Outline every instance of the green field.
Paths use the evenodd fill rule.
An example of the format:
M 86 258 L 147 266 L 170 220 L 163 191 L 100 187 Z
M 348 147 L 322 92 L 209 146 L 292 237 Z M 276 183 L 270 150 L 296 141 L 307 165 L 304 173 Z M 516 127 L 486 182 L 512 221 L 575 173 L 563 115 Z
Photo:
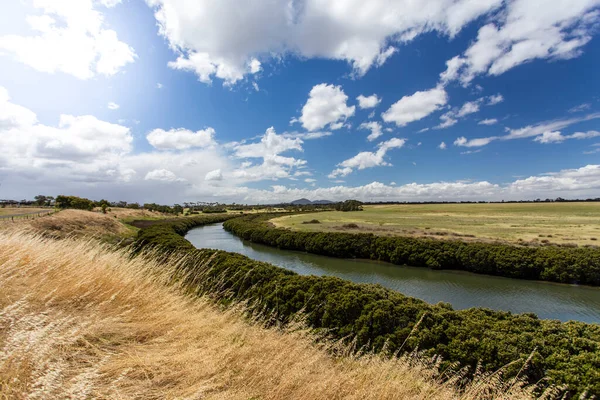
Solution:
M 544 243 L 589 245 L 599 244 L 600 232 L 600 203 L 543 203 L 503 204 L 438 204 L 416 205 L 387 205 L 365 206 L 363 212 L 341 212 L 333 211 L 280 217 L 272 220 L 275 226 L 307 231 L 364 232 L 385 236 L 414 236 L 444 239 L 459 239 L 467 241 L 497 241 L 515 243 Z M 310 224 L 303 223 L 317 218 L 320 223 Z M 355 224 L 359 227 L 348 227 L 347 224 Z

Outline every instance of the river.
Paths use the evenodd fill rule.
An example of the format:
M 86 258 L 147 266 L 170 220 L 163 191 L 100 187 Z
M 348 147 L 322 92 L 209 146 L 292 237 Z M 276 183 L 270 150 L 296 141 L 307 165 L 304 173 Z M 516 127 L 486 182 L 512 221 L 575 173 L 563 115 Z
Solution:
M 358 283 L 375 283 L 413 297 L 432 303 L 443 301 L 451 304 L 456 309 L 479 307 L 508 311 L 515 313 L 532 312 L 545 319 L 557 319 L 562 321 L 575 320 L 591 323 L 600 323 L 600 288 L 521 280 L 476 274 L 460 271 L 437 271 L 424 268 L 394 265 L 377 261 L 340 259 L 280 249 L 244 241 L 223 229 L 222 224 L 215 224 L 193 229 L 185 236 L 195 247 L 218 249 L 243 254 L 253 259 L 270 263 L 306 275 L 326 275 L 335 276 Z

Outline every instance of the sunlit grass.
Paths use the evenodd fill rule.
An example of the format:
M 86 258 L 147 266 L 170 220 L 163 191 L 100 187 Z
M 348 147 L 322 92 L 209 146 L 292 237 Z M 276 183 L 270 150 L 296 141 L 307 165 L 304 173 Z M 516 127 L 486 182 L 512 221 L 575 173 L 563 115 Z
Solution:
M 324 212 L 318 214 L 320 225 L 308 225 L 303 222 L 316 218 L 316 214 L 307 214 L 281 217 L 272 221 L 278 226 L 300 230 L 321 231 L 347 231 L 344 224 L 355 223 L 360 227 L 350 232 L 367 232 L 387 236 L 416 236 L 443 239 L 458 239 L 468 241 L 504 241 L 513 243 L 530 242 L 564 244 L 595 245 L 600 235 L 600 203 L 538 203 L 516 204 L 449 204 L 365 206 L 363 212 Z
M 353 356 L 335 343 L 315 344 L 315 337 L 297 326 L 289 329 L 268 329 L 243 316 L 243 306 L 234 307 L 226 311 L 217 308 L 208 298 L 187 298 L 180 288 L 170 284 L 170 278 L 178 266 L 177 260 L 161 264 L 140 257 L 132 259 L 124 251 L 113 251 L 95 241 L 68 239 L 56 240 L 19 232 L 0 232 L 0 398 L 121 398 L 156 399 L 168 398 L 249 399 L 465 399 L 488 398 L 511 399 L 529 398 L 530 394 L 517 383 L 502 383 L 497 375 L 483 376 L 459 392 L 454 384 L 461 374 L 440 377 L 433 365 L 414 356 L 388 359 L 376 355 Z M 331 356 L 334 347 L 341 356 Z

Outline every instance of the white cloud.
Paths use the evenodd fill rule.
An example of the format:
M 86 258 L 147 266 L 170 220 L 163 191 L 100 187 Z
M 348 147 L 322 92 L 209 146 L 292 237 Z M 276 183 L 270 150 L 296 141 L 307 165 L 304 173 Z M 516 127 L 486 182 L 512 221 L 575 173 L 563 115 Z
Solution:
M 162 129 L 156 129 L 150 132 L 146 137 L 150 144 L 157 149 L 162 150 L 183 150 L 193 148 L 203 148 L 213 146 L 217 143 L 214 140 L 215 130 L 209 126 L 208 128 L 194 132 L 183 128 L 173 129 L 166 131 Z
M 432 129 L 444 129 L 450 127 L 454 125 L 458 122 L 458 120 L 454 118 L 455 114 L 454 112 L 450 111 L 440 116 L 441 123 Z
M 312 183 L 316 182 L 316 179 L 310 178 L 306 178 L 304 181 L 307 183 Z
M 0 36 L 0 55 L 4 53 L 37 70 L 48 73 L 61 72 L 72 75 L 80 79 L 89 79 L 99 74 L 108 76 L 116 74 L 126 65 L 135 61 L 136 54 L 130 46 L 119 40 L 116 31 L 104 28 L 104 15 L 95 9 L 92 0 L 81 0 L 45 1 L 39 0 L 32 3 L 33 9 L 26 9 L 25 13 L 36 12 L 27 16 L 27 22 L 34 33 L 29 36 L 11 34 Z M 119 2 L 112 0 L 104 0 L 104 6 L 114 6 Z
M 31 126 L 37 124 L 37 115 L 25 107 L 11 103 L 9 93 L 5 88 L 0 86 L 0 130 L 20 127 L 25 126 Z
M 98 0 L 99 2 L 99 3 L 108 8 L 110 8 L 114 7 L 122 2 L 122 0 Z
M 600 186 L 600 165 L 588 165 L 582 168 L 565 170 L 521 179 L 502 185 L 491 183 L 487 181 L 469 181 L 437 182 L 426 184 L 413 183 L 397 186 L 392 183 L 388 185 L 378 182 L 374 182 L 361 186 L 350 187 L 346 186 L 338 186 L 310 189 L 290 188 L 282 186 L 278 186 L 272 190 L 258 190 L 247 193 L 245 200 L 253 202 L 270 203 L 285 201 L 291 201 L 298 198 L 321 198 L 337 201 L 349 199 L 356 199 L 366 201 L 438 201 L 517 200 L 543 198 L 583 198 L 596 197 Z
M 146 175 L 144 179 L 148 181 L 149 180 L 155 181 L 170 182 L 182 181 L 182 179 L 177 177 L 172 171 L 164 169 L 154 169 L 156 170 L 149 171 Z
M 417 91 L 412 95 L 403 97 L 391 106 L 387 111 L 382 114 L 382 117 L 385 122 L 393 122 L 400 127 L 406 126 L 408 123 L 422 119 L 439 109 L 447 103 L 448 99 L 446 91 L 441 87 L 437 87 L 426 91 Z
M 349 106 L 346 104 L 348 97 L 344 92 L 340 86 L 328 85 L 323 83 L 315 86 L 310 91 L 308 100 L 302 109 L 302 114 L 298 120 L 302 124 L 304 128 L 310 131 L 322 129 L 329 124 L 332 130 L 339 129 L 348 118 L 354 115 L 355 110 L 355 106 Z
M 569 113 L 575 113 L 585 111 L 590 109 L 591 108 L 591 104 L 587 103 L 583 103 L 568 110 Z
M 440 77 L 443 84 L 459 78 L 464 85 L 469 84 L 478 74 L 499 75 L 516 66 L 537 59 L 566 59 L 579 56 L 584 45 L 590 41 L 596 25 L 600 19 L 600 14 L 595 9 L 598 5 L 598 0 L 555 0 L 549 3 L 545 0 L 516 0 L 508 2 L 504 12 L 498 14 L 498 21 L 491 22 L 479 29 L 477 40 L 460 56 L 455 57 L 447 62 L 447 68 Z
M 206 0 L 145 0 L 154 10 L 160 33 L 179 56 L 176 61 L 170 63 L 171 67 L 194 71 L 203 82 L 210 82 L 213 77 L 221 78 L 230 85 L 256 70 L 250 65 L 253 59 L 260 58 L 263 62 L 292 55 L 302 58 L 322 58 L 347 61 L 352 67 L 354 75 L 361 76 L 374 66 L 380 66 L 397 51 L 396 46 L 411 40 L 421 34 L 434 30 L 453 37 L 468 23 L 501 6 L 502 0 L 435 0 L 424 7 L 421 3 L 408 0 L 389 1 L 383 0 L 373 0 L 366 3 L 358 0 L 310 0 L 299 2 L 284 0 L 257 0 L 250 3 L 241 3 L 236 0 L 224 0 L 217 2 Z
M 157 90 L 158 89 L 161 89 L 165 86 L 161 83 L 159 81 L 156 85 Z
M 498 120 L 494 118 L 492 119 L 486 119 L 479 121 L 478 125 L 488 125 L 488 126 L 496 124 L 498 121 Z
M 463 117 L 470 114 L 477 113 L 480 109 L 480 102 L 478 101 L 474 101 L 470 102 L 465 102 L 456 115 L 459 117 Z
M 543 122 L 536 125 L 531 125 L 517 129 L 505 128 L 509 133 L 503 136 L 493 136 L 484 138 L 480 138 L 468 140 L 464 137 L 460 137 L 453 143 L 457 146 L 474 147 L 479 147 L 484 146 L 495 140 L 507 140 L 520 139 L 532 137 L 541 137 L 535 140 L 544 143 L 549 143 L 553 141 L 558 141 L 557 138 L 587 138 L 581 136 L 588 134 L 579 133 L 577 137 L 572 135 L 573 137 L 560 136 L 560 132 L 555 132 L 574 124 L 600 118 L 600 113 L 594 113 L 583 117 L 567 119 L 562 119 Z M 546 138 L 542 137 L 546 132 Z
M 500 103 L 504 101 L 504 97 L 500 94 L 496 94 L 488 97 L 488 105 L 495 105 Z
M 220 181 L 223 179 L 223 175 L 221 169 L 217 169 L 207 173 L 205 176 L 205 181 Z
M 447 146 L 446 143 L 442 141 L 438 147 L 439 149 L 444 150 L 448 147 Z
M 364 129 L 369 130 L 372 132 L 371 133 L 367 138 L 368 141 L 372 141 L 383 135 L 381 123 L 374 121 L 369 121 L 371 122 L 366 122 L 361 124 L 358 129 Z
M 456 146 L 467 147 L 479 147 L 484 146 L 488 144 L 492 141 L 497 139 L 497 137 L 479 138 L 468 140 L 463 136 L 458 138 L 454 141 L 454 145 Z
M 116 110 L 120 108 L 120 107 L 117 103 L 111 102 L 109 102 L 107 106 L 108 108 L 108 109 L 112 110 Z
M 477 100 L 465 102 L 460 109 L 454 108 L 440 116 L 441 123 L 433 129 L 444 129 L 452 126 L 456 124 L 460 118 L 479 112 L 481 105 L 485 104 L 489 106 L 497 104 L 503 101 L 503 96 L 500 94 L 478 98 Z M 485 120 L 489 122 L 493 120 Z
M 374 95 L 368 96 L 359 95 L 356 99 L 358 100 L 359 104 L 359 108 L 364 109 L 368 109 L 377 107 L 381 101 L 381 100 L 376 94 L 372 94 Z
M 539 124 L 517 129 L 509 129 L 509 134 L 501 138 L 506 140 L 513 139 L 526 138 L 541 135 L 545 132 L 559 130 L 563 129 L 573 124 L 600 118 L 600 113 L 596 113 L 594 114 L 590 114 L 584 117 L 558 120 L 543 122 Z
M 553 143 L 560 143 L 566 140 L 573 139 L 579 139 L 577 140 L 593 138 L 600 136 L 600 132 L 596 131 L 581 132 L 577 132 L 570 135 L 562 135 L 560 131 L 548 131 L 537 137 L 533 140 L 544 144 Z
M 298 168 L 302 168 L 306 164 L 305 160 L 280 155 L 289 151 L 303 151 L 302 145 L 303 141 L 298 138 L 292 138 L 277 134 L 274 128 L 270 126 L 261 138 L 260 142 L 248 144 L 237 144 L 234 148 L 234 156 L 238 158 L 247 159 L 262 158 L 262 164 L 255 164 L 251 162 L 244 162 L 240 167 L 233 171 L 232 177 L 240 181 L 276 180 L 293 177 Z
M 327 131 L 316 131 L 312 132 L 286 132 L 281 135 L 282 137 L 287 138 L 307 140 L 312 140 L 330 136 L 334 133 Z
M 379 149 L 375 152 L 360 152 L 355 156 L 338 164 L 338 168 L 333 171 L 328 176 L 331 180 L 340 176 L 347 176 L 355 169 L 361 170 L 378 166 L 391 166 L 384 158 L 387 152 L 391 149 L 403 147 L 406 142 L 406 139 L 393 138 L 389 140 L 378 144 Z
M 250 61 L 249 66 L 249 70 L 251 74 L 255 74 L 261 71 L 262 69 L 261 62 L 254 58 Z

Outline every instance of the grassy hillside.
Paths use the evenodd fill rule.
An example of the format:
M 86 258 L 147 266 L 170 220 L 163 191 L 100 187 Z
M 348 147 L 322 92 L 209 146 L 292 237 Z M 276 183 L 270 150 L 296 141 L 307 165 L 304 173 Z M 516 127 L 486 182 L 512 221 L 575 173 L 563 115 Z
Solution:
M 317 215 L 313 214 L 286 216 L 273 220 L 276 226 L 306 231 L 360 232 L 371 233 L 382 236 L 402 236 L 427 237 L 441 239 L 460 239 L 466 241 L 499 241 L 524 244 L 593 245 L 597 245 L 600 238 L 600 203 L 584 203 L 460 204 L 386 205 L 365 206 L 363 212 L 324 212 Z M 305 223 L 316 218 L 320 224 Z M 358 227 L 347 227 L 354 223 Z
M 352 357 L 342 346 L 331 343 L 315 344 L 315 337 L 296 326 L 285 331 L 265 328 L 244 318 L 242 306 L 223 311 L 205 297 L 189 299 L 171 280 L 179 264 L 178 259 L 158 264 L 150 259 L 139 257 L 132 259 L 122 251 L 114 251 L 93 241 L 69 238 L 56 240 L 29 233 L 2 231 L 0 238 L 0 398 L 115 398 L 292 399 L 523 399 L 531 397 L 517 382 L 500 383 L 498 374 L 484 376 L 460 390 L 454 385 L 460 381 L 460 374 L 439 375 L 432 364 L 413 356 L 388 359 L 378 356 Z

